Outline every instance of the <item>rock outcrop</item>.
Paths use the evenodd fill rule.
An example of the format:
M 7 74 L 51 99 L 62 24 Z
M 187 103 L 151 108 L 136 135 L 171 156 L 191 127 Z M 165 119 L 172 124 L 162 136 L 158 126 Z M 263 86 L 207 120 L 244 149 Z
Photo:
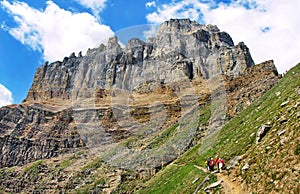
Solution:
M 136 38 L 130 39 L 125 48 L 121 49 L 116 36 L 110 39 L 107 46 L 101 45 L 97 48 L 89 50 L 86 55 L 77 57 L 73 54 L 69 57 L 67 57 L 61 62 L 55 62 L 51 64 L 46 63 L 38 69 L 35 75 L 33 84 L 25 101 L 42 101 L 53 98 L 73 99 L 93 97 L 97 88 L 109 89 L 114 88 L 118 88 L 131 91 L 145 83 L 158 83 L 163 82 L 169 84 L 186 79 L 191 80 L 199 78 L 209 79 L 217 75 L 222 74 L 235 78 L 243 74 L 246 69 L 254 65 L 252 58 L 246 45 L 242 42 L 237 45 L 234 44 L 230 36 L 225 32 L 220 31 L 216 26 L 208 25 L 201 25 L 187 19 L 179 20 L 175 19 L 163 23 L 158 30 L 157 35 L 153 38 L 149 38 L 146 43 Z
M 97 151 L 109 150 L 107 162 L 124 168 L 145 165 L 152 168 L 159 167 L 175 159 L 193 144 L 198 134 L 198 121 L 197 112 L 199 108 L 214 102 L 218 102 L 211 114 L 219 113 L 210 120 L 210 126 L 203 126 L 204 131 L 209 128 L 217 129 L 226 121 L 247 107 L 280 80 L 272 60 L 255 66 L 248 48 L 244 43 L 234 44 L 229 34 L 221 31 L 214 25 L 201 25 L 188 19 L 172 19 L 161 24 L 155 37 L 149 39 L 145 42 L 136 38 L 131 39 L 123 49 L 120 45 L 116 36 L 109 40 L 107 45 L 101 45 L 97 48 L 88 50 L 85 56 L 80 53 L 77 57 L 73 53 L 62 61 L 46 63 L 37 69 L 32 85 L 24 102 L 20 105 L 12 107 L 7 106 L 0 109 L 0 154 L 1 162 L 0 167 L 18 165 L 22 165 L 39 159 L 55 157 L 61 154 L 72 152 L 78 148 L 83 147 L 96 148 Z M 161 135 L 160 131 L 169 127 L 172 129 L 175 135 L 167 141 L 158 143 L 161 147 L 129 145 L 129 141 L 132 137 L 143 139 L 147 142 L 152 138 Z M 171 128 L 177 123 L 181 123 L 177 127 Z M 123 141 L 129 139 L 125 146 Z M 192 128 L 189 123 L 195 123 Z M 187 120 L 193 118 L 193 122 Z
M 50 158 L 58 156 L 58 155 L 70 152 L 74 152 L 76 149 L 84 146 L 82 139 L 74 128 L 75 126 L 71 124 L 72 120 L 72 110 L 64 110 L 56 113 L 46 110 L 34 105 L 30 106 L 25 106 L 21 105 L 13 108 L 7 107 L 3 107 L 0 112 L 1 131 L 0 140 L 0 158 L 1 160 L 0 167 L 7 166 L 21 165 L 41 159 L 46 158 Z

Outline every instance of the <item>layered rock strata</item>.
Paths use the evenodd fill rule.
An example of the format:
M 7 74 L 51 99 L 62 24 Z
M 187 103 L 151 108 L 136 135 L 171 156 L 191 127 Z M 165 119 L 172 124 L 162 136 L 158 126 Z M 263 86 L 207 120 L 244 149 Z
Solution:
M 108 150 L 107 157 L 111 164 L 128 168 L 137 164 L 136 160 L 140 161 L 142 165 L 153 168 L 161 165 L 163 157 L 165 163 L 172 161 L 192 145 L 193 141 L 199 130 L 196 125 L 198 117 L 197 112 L 201 107 L 211 103 L 218 102 L 218 107 L 214 106 L 210 126 L 204 128 L 218 129 L 228 118 L 233 117 L 274 85 L 279 79 L 274 63 L 270 61 L 255 66 L 248 48 L 244 43 L 234 44 L 229 34 L 221 31 L 214 25 L 201 25 L 188 19 L 173 19 L 163 23 L 158 30 L 156 36 L 149 39 L 145 42 L 135 38 L 131 39 L 124 48 L 119 45 L 117 37 L 110 38 L 107 45 L 101 45 L 97 48 L 89 50 L 85 56 L 72 54 L 63 60 L 52 63 L 46 63 L 37 69 L 32 86 L 29 91 L 27 97 L 21 105 L 2 107 L 0 111 L 0 154 L 1 162 L 0 167 L 6 166 L 21 165 L 35 160 L 54 157 L 60 154 L 71 152 L 80 147 L 88 147 L 102 153 Z M 126 148 L 119 143 L 131 137 L 143 138 L 147 141 L 163 129 L 173 126 L 176 122 L 181 124 L 175 130 L 177 136 L 165 143 L 155 151 L 151 148 Z M 190 127 L 189 122 L 195 122 L 195 127 Z M 120 160 L 127 162 L 125 165 Z

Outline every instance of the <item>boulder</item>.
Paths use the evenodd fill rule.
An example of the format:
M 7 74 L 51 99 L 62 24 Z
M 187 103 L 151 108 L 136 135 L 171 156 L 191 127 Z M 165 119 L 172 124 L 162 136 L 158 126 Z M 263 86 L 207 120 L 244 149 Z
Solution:
M 289 102 L 289 100 L 286 100 L 288 101 L 284 101 L 283 104 L 282 102 L 280 106 L 282 107 L 286 106 Z
M 281 124 L 287 122 L 289 120 L 285 117 L 287 116 L 284 116 L 284 115 L 280 117 L 279 121 Z
M 247 163 L 245 163 L 245 164 L 242 168 L 243 171 L 247 171 L 249 168 L 251 166 Z
M 278 136 L 279 136 L 283 135 L 286 131 L 287 130 L 283 130 L 283 131 L 278 132 Z
M 244 156 L 235 156 L 229 163 L 226 168 L 227 169 L 229 169 L 236 165 L 243 157 Z
M 212 189 L 217 187 L 220 186 L 223 181 L 221 180 L 218 181 L 211 184 L 205 188 L 204 189 L 205 192 Z
M 271 126 L 269 125 L 264 125 L 264 124 L 260 126 L 257 132 L 256 137 L 256 143 L 259 143 L 261 140 L 271 128 Z

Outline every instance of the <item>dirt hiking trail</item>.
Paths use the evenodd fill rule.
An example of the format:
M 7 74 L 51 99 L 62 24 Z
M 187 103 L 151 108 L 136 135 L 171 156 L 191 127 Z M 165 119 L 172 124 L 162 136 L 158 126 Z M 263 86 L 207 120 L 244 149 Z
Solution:
M 223 188 L 223 192 L 226 194 L 244 194 L 246 193 L 242 188 L 241 186 L 231 181 L 229 177 L 227 175 L 220 173 L 216 173 L 216 175 L 218 179 L 218 180 L 222 180 L 221 184 Z
M 212 172 L 217 175 L 218 181 L 221 181 L 222 190 L 224 193 L 225 194 L 244 194 L 247 192 L 243 190 L 241 186 L 231 181 L 229 177 L 225 174 L 225 171 L 222 172 L 224 173 L 218 173 Z M 195 167 L 199 169 L 205 171 L 203 172 L 207 172 L 207 170 L 205 168 L 198 166 L 195 165 Z

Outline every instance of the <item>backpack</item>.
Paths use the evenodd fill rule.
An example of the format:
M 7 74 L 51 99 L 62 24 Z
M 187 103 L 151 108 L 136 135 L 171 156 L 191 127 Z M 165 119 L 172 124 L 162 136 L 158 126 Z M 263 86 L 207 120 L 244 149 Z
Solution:
M 207 164 L 209 167 L 211 159 L 209 157 L 206 162 L 206 166 Z
M 210 160 L 209 166 L 210 164 L 210 166 L 214 166 L 214 160 Z

